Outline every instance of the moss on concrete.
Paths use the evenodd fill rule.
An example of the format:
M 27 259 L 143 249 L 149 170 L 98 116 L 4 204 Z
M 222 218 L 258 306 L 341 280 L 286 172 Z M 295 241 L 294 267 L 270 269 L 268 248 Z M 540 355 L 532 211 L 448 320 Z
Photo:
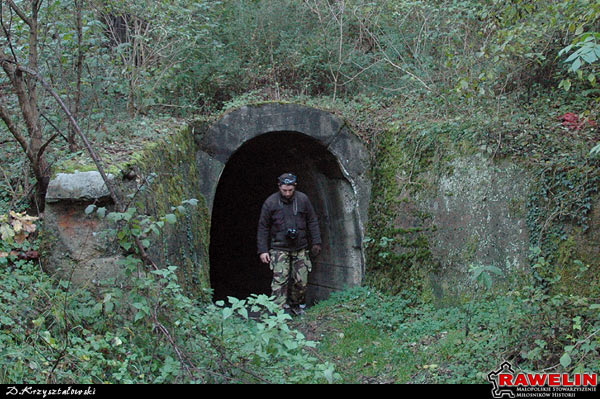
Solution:
M 135 153 L 124 168 L 133 171 L 136 176 L 136 186 L 128 188 L 129 193 L 134 194 L 133 203 L 140 213 L 159 218 L 167 214 L 176 213 L 173 209 L 184 201 L 192 199 L 198 200 L 197 207 L 187 208 L 186 214 L 178 215 L 177 223 L 172 225 L 166 224 L 160 239 L 154 239 L 149 249 L 150 256 L 160 265 L 177 265 L 179 280 L 188 292 L 207 298 L 210 286 L 208 249 L 209 245 L 210 219 L 205 200 L 200 193 L 198 169 L 195 157 L 195 143 L 191 128 L 187 127 L 177 133 L 148 146 L 142 151 Z
M 427 214 L 420 210 L 415 201 L 415 193 L 429 188 L 429 181 L 421 178 L 423 169 L 429 167 L 432 158 L 426 154 L 427 148 L 418 149 L 418 144 L 402 132 L 396 126 L 392 126 L 380 136 L 380 141 L 376 144 L 375 159 L 371 173 L 372 184 L 372 193 L 369 213 L 370 219 L 367 231 L 369 242 L 367 249 L 367 283 L 385 290 L 398 291 L 408 287 L 416 288 L 424 292 L 428 291 L 426 275 L 435 267 L 431 255 L 427 233 L 433 229 Z
M 490 146 L 461 132 L 469 130 L 451 122 L 444 121 L 411 125 L 395 122 L 377 136 L 373 149 L 372 194 L 368 232 L 370 238 L 367 281 L 378 287 L 398 291 L 406 287 L 418 288 L 421 298 L 446 303 L 457 301 L 470 289 L 469 268 L 471 264 L 493 265 L 502 269 L 505 275 L 502 284 L 531 282 L 529 248 L 539 246 L 551 264 L 553 275 L 559 277 L 555 291 L 571 294 L 599 295 L 600 287 L 600 200 L 597 195 L 600 170 L 597 162 L 575 155 L 565 158 L 566 150 L 553 157 L 540 159 L 524 157 L 519 154 L 498 156 L 498 144 Z
M 527 234 L 523 208 L 527 197 L 527 184 L 514 184 L 523 180 L 522 169 L 516 164 L 501 160 L 492 160 L 485 149 L 476 146 L 470 138 L 459 135 L 460 127 L 443 125 L 404 128 L 394 124 L 381 135 L 377 146 L 372 177 L 373 189 L 370 212 L 368 281 L 379 287 L 398 291 L 404 288 L 416 288 L 422 298 L 442 304 L 459 301 L 470 288 L 469 265 L 478 263 L 497 266 L 509 272 L 525 267 L 527 242 Z M 513 270 L 507 270 L 507 260 Z

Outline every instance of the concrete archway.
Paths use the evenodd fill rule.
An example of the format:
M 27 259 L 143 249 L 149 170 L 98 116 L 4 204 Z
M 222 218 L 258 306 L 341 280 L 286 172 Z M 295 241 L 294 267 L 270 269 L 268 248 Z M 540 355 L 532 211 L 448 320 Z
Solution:
M 323 242 L 323 252 L 315 262 L 309 281 L 307 300 L 310 304 L 325 298 L 333 291 L 361 283 L 364 273 L 364 249 L 362 243 L 371 187 L 368 177 L 368 154 L 361 142 L 348 128 L 342 120 L 331 114 L 317 109 L 294 104 L 272 103 L 254 106 L 245 106 L 227 114 L 214 124 L 197 135 L 198 150 L 196 156 L 201 178 L 201 191 L 206 199 L 211 218 L 210 266 L 211 285 L 215 292 L 215 300 L 229 296 L 244 297 L 252 293 L 269 293 L 270 271 L 257 261 L 255 236 L 258 216 L 263 201 L 271 193 L 276 191 L 276 176 L 286 171 L 292 171 L 298 174 L 300 180 L 299 189 L 309 195 L 319 216 Z

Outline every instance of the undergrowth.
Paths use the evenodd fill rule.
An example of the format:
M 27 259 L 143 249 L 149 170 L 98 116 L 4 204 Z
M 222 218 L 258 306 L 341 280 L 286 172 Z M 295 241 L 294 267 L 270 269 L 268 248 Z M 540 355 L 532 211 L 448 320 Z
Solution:
M 75 287 L 69 281 L 44 273 L 38 258 L 28 259 L 25 255 L 32 249 L 24 242 L 35 241 L 34 235 L 23 236 L 21 244 L 14 240 L 22 230 L 21 220 L 28 220 L 31 233 L 35 230 L 30 220 L 17 213 L 0 220 L 3 233 L 0 250 L 0 383 L 79 383 L 288 383 L 335 382 L 338 376 L 330 362 L 323 361 L 307 350 L 317 344 L 287 325 L 291 318 L 263 294 L 244 299 L 229 298 L 229 303 L 213 303 L 187 296 L 178 280 L 175 266 L 152 269 L 132 252 L 119 262 L 127 278 L 121 285 L 108 284 L 99 292 L 88 287 Z M 138 237 L 144 246 L 149 234 L 159 233 L 165 223 L 172 223 L 185 211 L 181 205 L 173 213 L 156 220 L 137 214 L 133 207 L 121 213 L 93 207 L 86 210 L 93 218 L 92 212 L 118 223 L 113 231 L 122 246 L 132 247 L 133 237 Z
M 504 273 L 494 266 L 474 266 L 470 268 L 471 290 L 456 305 L 440 308 L 424 301 L 418 292 L 405 290 L 393 295 L 368 286 L 358 287 L 335 293 L 310 309 L 304 318 L 293 319 L 278 309 L 269 298 L 263 295 L 214 303 L 188 297 L 178 282 L 175 266 L 150 270 L 133 253 L 120 263 L 128 277 L 127 284 L 107 288 L 99 295 L 46 274 L 36 260 L 23 256 L 34 249 L 33 221 L 22 214 L 13 213 L 5 219 L 0 251 L 0 383 L 321 383 L 484 383 L 486 375 L 506 360 L 519 370 L 552 370 L 569 373 L 600 372 L 600 293 L 596 285 L 585 297 L 560 291 L 560 277 L 537 249 L 533 254 L 533 269 L 545 273 L 543 277 L 538 273 L 505 291 L 496 290 L 494 283 Z M 156 221 L 131 209 L 124 213 L 107 213 L 99 208 L 87 210 L 123 223 L 114 231 L 122 244 L 136 234 L 144 241 L 144 232 L 153 232 L 180 215 L 184 208 L 174 207 L 178 214 L 169 214 Z M 587 278 L 588 265 L 580 264 L 580 278 Z
M 233 299 L 233 307 L 195 302 L 181 293 L 169 269 L 160 272 L 168 282 L 159 302 L 151 305 L 158 307 L 169 306 L 169 311 L 155 319 L 144 313 L 145 301 L 125 305 L 124 300 L 128 295 L 114 291 L 99 299 L 84 289 L 74 289 L 68 282 L 54 280 L 48 276 L 32 261 L 17 261 L 11 266 L 0 269 L 0 279 L 4 287 L 0 294 L 0 383 L 58 383 L 62 384 L 103 383 L 288 383 L 335 382 L 336 375 L 331 364 L 321 361 L 304 349 L 316 345 L 286 325 L 289 316 L 275 311 L 275 307 L 267 297 L 259 296 L 240 301 Z M 260 309 L 263 313 L 259 320 L 250 319 L 246 309 Z M 141 310 L 143 317 L 134 317 Z
M 600 324 L 599 305 L 581 297 L 550 294 L 534 285 L 497 295 L 487 291 L 477 294 L 460 305 L 441 308 L 417 300 L 406 291 L 399 295 L 389 295 L 368 287 L 361 287 L 334 294 L 331 298 L 313 308 L 305 327 L 311 334 L 320 338 L 322 354 L 333 359 L 345 383 L 487 383 L 486 375 L 506 360 L 519 370 L 549 370 L 572 373 L 600 372 Z

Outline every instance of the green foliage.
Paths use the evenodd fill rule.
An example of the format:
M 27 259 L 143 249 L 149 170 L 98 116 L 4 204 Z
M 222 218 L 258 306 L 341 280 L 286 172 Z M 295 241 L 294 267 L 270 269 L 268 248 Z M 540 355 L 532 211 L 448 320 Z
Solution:
M 596 89 L 596 62 L 600 57 L 600 48 L 598 44 L 599 33 L 597 31 L 597 21 L 600 16 L 600 7 L 597 2 L 579 1 L 565 8 L 570 12 L 569 17 L 570 23 L 568 27 L 568 31 L 573 34 L 574 38 L 570 44 L 560 50 L 559 56 L 569 55 L 563 62 L 569 65 L 568 71 L 576 74 L 578 79 L 586 81 L 592 88 Z M 567 76 L 560 82 L 560 86 L 568 91 L 571 87 L 571 81 Z M 572 54 L 568 54 L 573 50 Z
M 493 279 L 493 275 L 499 276 L 503 276 L 504 274 L 501 269 L 497 267 L 489 265 L 481 265 L 471 264 L 469 272 L 471 274 L 470 279 L 483 287 L 489 291 L 492 287 Z
M 574 48 L 576 49 L 573 53 L 572 52 L 564 62 L 569 64 L 570 62 L 569 71 L 575 73 L 579 73 L 582 67 L 586 64 L 594 64 L 600 57 L 600 46 L 597 42 L 600 38 L 600 33 L 587 33 L 581 35 L 574 43 L 566 47 L 559 52 L 559 55 L 566 54 Z M 587 78 L 593 84 L 596 80 L 595 76 L 592 72 Z
M 593 157 L 598 157 L 599 154 L 600 156 L 600 144 L 595 145 L 590 151 L 590 156 Z
M 140 215 L 135 207 L 129 207 L 123 212 L 107 212 L 106 207 L 98 207 L 92 204 L 85 208 L 85 213 L 89 215 L 94 212 L 101 218 L 105 218 L 109 221 L 115 224 L 116 228 L 109 230 L 109 233 L 113 234 L 117 238 L 120 245 L 125 251 L 130 251 L 140 256 L 140 251 L 149 249 L 151 243 L 150 238 L 160 236 L 165 224 L 169 224 L 174 225 L 177 221 L 178 216 L 184 216 L 187 211 L 186 206 L 196 206 L 199 200 L 195 199 L 183 200 L 180 205 L 171 207 L 172 212 L 161 217 L 157 220 L 147 215 Z M 138 239 L 142 246 L 142 249 L 134 245 Z
M 544 258 L 539 256 L 540 252 L 537 248 L 532 255 L 538 256 L 534 265 L 533 284 L 524 287 L 523 292 L 525 296 L 524 302 L 531 318 L 528 323 L 522 321 L 523 334 L 537 338 L 527 351 L 523 351 L 521 355 L 531 363 L 531 367 L 540 369 L 552 363 L 559 363 L 566 371 L 579 373 L 585 370 L 595 371 L 598 367 L 597 348 L 600 343 L 596 336 L 600 331 L 600 325 L 597 310 L 598 306 L 592 299 L 598 292 L 589 297 L 563 293 L 560 288 L 560 271 L 555 268 Z
M 196 201 L 192 199 L 172 208 L 172 212 L 156 220 L 138 214 L 133 207 L 124 212 L 107 212 L 104 208 L 88 207 L 85 212 L 105 218 L 115 223 L 113 231 L 123 248 L 132 252 L 120 262 L 127 279 L 118 285 L 109 283 L 98 298 L 86 289 L 73 287 L 68 281 L 58 281 L 47 275 L 35 263 L 10 256 L 10 263 L 0 263 L 0 278 L 3 288 L 0 293 L 0 340 L 1 363 L 0 383 L 209 383 L 264 382 L 287 383 L 334 382 L 337 376 L 331 363 L 323 362 L 306 351 L 317 345 L 288 325 L 290 318 L 267 297 L 263 295 L 243 299 L 229 298 L 230 307 L 223 303 L 213 304 L 187 296 L 179 283 L 175 266 L 154 269 L 144 265 L 135 244 L 137 238 L 143 245 L 150 234 L 162 234 L 163 226 L 176 222 Z M 1 243 L 13 242 L 8 233 Z
M 347 383 L 381 382 L 392 383 L 486 383 L 487 373 L 507 360 L 520 369 L 537 371 L 550 368 L 567 373 L 598 372 L 599 368 L 600 322 L 597 304 L 584 297 L 548 293 L 533 281 L 522 282 L 522 288 L 506 291 L 499 296 L 488 289 L 493 276 L 498 276 L 498 270 L 483 265 L 472 268 L 472 278 L 481 282 L 475 294 L 460 305 L 440 308 L 421 302 L 405 292 L 398 295 L 387 295 L 368 287 L 360 287 L 333 294 L 329 300 L 316 306 L 309 315 L 308 325 L 314 320 L 324 324 L 323 330 L 316 330 L 324 335 L 321 350 L 322 355 L 335 358 L 343 381 Z
M 425 185 L 421 173 L 431 161 L 431 157 L 436 145 L 434 135 L 422 134 L 400 134 L 394 127 L 390 127 L 385 133 L 380 135 L 371 176 L 373 183 L 368 236 L 365 241 L 368 253 L 368 261 L 371 283 L 379 286 L 378 281 L 387 285 L 388 289 L 399 290 L 409 285 L 417 286 L 423 271 L 422 266 L 427 265 L 431 255 L 426 234 L 432 230 L 427 216 L 414 207 L 410 206 L 410 197 L 418 193 Z M 405 224 L 412 223 L 411 227 L 399 227 L 397 215 L 406 213 L 405 218 L 411 220 Z
M 537 178 L 537 186 L 532 192 L 529 199 L 527 220 L 529 227 L 531 244 L 543 250 L 543 255 L 553 261 L 557 255 L 560 243 L 567 239 L 566 226 L 570 224 L 581 227 L 584 234 L 589 228 L 589 216 L 597 193 L 600 180 L 600 170 L 596 161 L 588 157 L 582 158 L 572 156 L 567 160 L 559 156 L 552 161 L 547 160 L 545 168 L 539 170 Z
M 120 213 L 92 206 L 86 210 L 116 223 L 111 232 L 126 254 L 121 267 L 129 278 L 122 286 L 110 282 L 98 297 L 47 276 L 25 255 L 36 248 L 35 240 L 15 240 L 20 216 L 1 219 L 0 264 L 0 344 L 1 382 L 134 383 L 213 382 L 482 382 L 485 374 L 507 358 L 523 368 L 598 371 L 598 290 L 593 267 L 573 259 L 575 243 L 566 225 L 587 232 L 599 181 L 597 128 L 567 129 L 557 119 L 569 111 L 589 120 L 597 119 L 598 1 L 381 1 L 196 1 L 87 3 L 83 10 L 83 37 L 77 39 L 73 0 L 43 2 L 40 71 L 72 105 L 76 91 L 81 91 L 80 120 L 102 154 L 119 163 L 134 150 L 172 130 L 172 120 L 157 122 L 156 111 L 179 116 L 232 108 L 249 102 L 292 99 L 345 115 L 373 150 L 373 192 L 369 223 L 367 281 L 385 294 L 366 287 L 340 293 L 316 307 L 307 320 L 326 330 L 322 347 L 292 328 L 293 323 L 262 295 L 213 305 L 186 293 L 180 269 L 168 263 L 150 269 L 139 257 L 171 228 L 178 229 L 186 208 L 161 204 L 162 216 L 148 217 L 137 204 Z M 456 306 L 438 309 L 419 301 L 427 274 L 438 269 L 429 249 L 428 234 L 434 230 L 429 217 L 412 205 L 431 186 L 424 174 L 444 174 L 449 149 L 487 151 L 493 159 L 518 156 L 536 174 L 527 208 L 527 222 L 534 247 L 532 281 L 514 287 L 501 297 L 493 296 L 500 270 L 488 265 L 470 265 L 471 288 Z M 14 155 L 14 145 L 6 145 L 7 131 L 0 131 L 0 213 L 23 210 L 25 196 L 32 186 L 26 160 Z M 43 94 L 40 100 L 46 137 L 67 129 L 67 121 Z M 4 13 L 10 24 L 16 58 L 27 60 L 26 24 Z M 66 157 L 61 150 L 49 152 L 50 161 L 67 170 L 81 167 L 78 152 Z M 174 177 L 160 194 L 171 201 L 181 195 L 182 180 Z M 124 36 L 110 30 L 110 18 L 129 23 Z M 77 54 L 82 51 L 85 59 L 81 86 L 77 88 Z M 14 114 L 17 99 L 7 94 L 4 105 Z M 591 282 L 579 293 L 572 280 Z M 331 363 L 313 356 L 318 348 L 321 357 L 331 355 Z M 411 222 L 402 226 L 399 215 Z M 558 83 L 567 92 L 554 91 Z
M 230 307 L 224 307 L 224 301 L 216 302 L 217 310 L 222 310 L 222 328 L 220 345 L 226 345 L 235 353 L 233 361 L 246 363 L 254 369 L 260 370 L 270 382 L 281 383 L 334 382 L 338 376 L 334 371 L 333 365 L 328 362 L 322 363 L 314 357 L 308 354 L 305 350 L 316 346 L 316 342 L 307 340 L 301 332 L 290 328 L 287 323 L 291 318 L 268 297 L 264 295 L 252 295 L 245 300 L 229 297 Z M 249 336 L 240 338 L 238 328 L 241 323 L 251 323 L 248 327 L 250 331 Z M 249 313 L 260 314 L 257 323 L 251 322 Z M 241 321 L 233 319 L 235 315 L 241 317 Z M 224 321 L 231 320 L 231 324 Z

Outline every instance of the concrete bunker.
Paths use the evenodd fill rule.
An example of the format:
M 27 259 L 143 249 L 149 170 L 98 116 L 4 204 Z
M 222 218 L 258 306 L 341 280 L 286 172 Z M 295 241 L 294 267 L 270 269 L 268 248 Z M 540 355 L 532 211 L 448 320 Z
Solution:
M 225 115 L 212 125 L 193 123 L 174 137 L 146 151 L 135 166 L 141 176 L 153 174 L 152 190 L 141 190 L 138 186 L 124 184 L 124 192 L 138 193 L 136 205 L 142 213 L 160 217 L 180 200 L 202 197 L 197 211 L 178 220 L 177 226 L 167 226 L 164 234 L 150 245 L 149 254 L 160 265 L 176 265 L 184 285 L 192 291 L 206 287 L 210 283 L 216 300 L 229 296 L 243 298 L 253 293 L 270 293 L 271 272 L 267 266 L 258 263 L 256 252 L 256 231 L 259 212 L 265 197 L 277 190 L 276 177 L 285 171 L 294 171 L 300 178 L 300 189 L 309 195 L 319 216 L 324 249 L 313 266 L 307 298 L 309 303 L 325 298 L 333 291 L 361 283 L 364 275 L 364 249 L 362 244 L 367 218 L 371 184 L 368 178 L 369 156 L 360 139 L 353 134 L 342 120 L 327 112 L 295 104 L 268 103 L 241 107 Z M 77 172 L 53 180 L 49 188 L 46 216 L 48 267 L 49 272 L 59 272 L 81 284 L 99 284 L 106 279 L 120 278 L 119 249 L 95 233 L 106 228 L 83 212 L 88 204 L 106 200 L 107 192 L 96 171 L 93 179 L 86 173 Z M 85 188 L 95 181 L 99 189 L 89 194 Z
M 298 189 L 308 194 L 319 216 L 323 243 L 323 253 L 315 260 L 309 282 L 307 300 L 310 304 L 327 297 L 331 292 L 361 283 L 364 273 L 364 249 L 362 244 L 370 192 L 370 183 L 367 178 L 368 164 L 367 152 L 360 141 L 339 118 L 327 112 L 294 104 L 267 104 L 259 106 L 246 106 L 231 112 L 198 136 L 197 160 L 203 183 L 202 192 L 206 199 L 211 218 L 210 247 L 210 281 L 215 300 L 231 296 L 242 298 L 254 293 L 270 293 L 271 272 L 267 266 L 260 263 L 256 254 L 256 229 L 261 206 L 266 197 L 277 190 L 276 177 L 286 171 L 296 172 L 300 180 Z

